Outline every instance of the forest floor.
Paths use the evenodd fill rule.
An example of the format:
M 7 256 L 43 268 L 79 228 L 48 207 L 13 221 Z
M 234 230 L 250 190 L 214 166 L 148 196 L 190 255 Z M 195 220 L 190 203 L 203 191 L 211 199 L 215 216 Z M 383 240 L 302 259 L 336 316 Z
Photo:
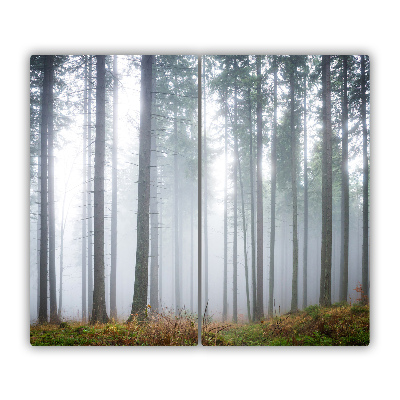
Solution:
M 310 306 L 303 311 L 299 311 L 295 313 L 290 313 L 254 324 L 231 324 L 211 323 L 204 325 L 202 337 L 202 344 L 206 346 L 365 346 L 369 345 L 370 336 L 369 321 L 369 305 L 338 303 L 328 308 L 323 308 L 316 305 Z
M 206 346 L 365 346 L 369 344 L 369 305 L 339 303 L 327 308 L 323 308 L 316 305 L 308 306 L 305 310 L 287 314 L 257 323 L 245 324 L 239 324 L 215 322 L 208 322 L 203 324 L 202 333 L 202 344 Z M 63 322 L 59 324 L 44 324 L 30 325 L 30 343 L 35 346 L 196 346 L 198 342 L 198 333 L 197 316 L 186 314 L 175 316 L 171 314 L 165 315 L 160 314 L 143 322 L 133 319 L 130 323 L 118 322 L 91 325 L 80 322 Z

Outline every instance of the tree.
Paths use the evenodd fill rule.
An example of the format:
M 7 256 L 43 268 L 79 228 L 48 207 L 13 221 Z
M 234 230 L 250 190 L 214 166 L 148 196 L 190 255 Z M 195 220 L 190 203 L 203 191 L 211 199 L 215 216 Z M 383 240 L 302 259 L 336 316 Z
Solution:
M 137 237 L 137 243 L 134 292 L 131 313 L 128 321 L 132 319 L 135 314 L 138 314 L 143 319 L 147 304 L 148 274 L 149 236 L 149 214 L 150 192 L 150 164 L 151 142 L 151 110 L 152 96 L 151 92 L 152 80 L 152 73 L 153 55 L 143 55 L 141 59 L 141 102 L 140 123 L 139 146 L 139 168 L 138 191 Z
M 113 61 L 113 133 L 112 156 L 112 204 L 111 227 L 111 263 L 110 286 L 110 316 L 113 320 L 117 318 L 116 296 L 117 292 L 116 282 L 117 262 L 117 237 L 118 233 L 117 226 L 117 178 L 118 164 L 117 160 L 118 150 L 118 63 L 117 56 L 114 54 Z
M 332 140 L 331 117 L 331 93 L 330 70 L 330 56 L 322 56 L 322 116 L 323 128 L 322 171 L 322 235 L 321 258 L 320 300 L 321 306 L 331 306 L 331 279 L 332 257 Z
M 257 295 L 256 316 L 256 320 L 263 318 L 263 204 L 262 181 L 262 116 L 261 93 L 261 56 L 256 56 L 257 80 L 257 101 L 256 105 L 257 121 Z
M 347 86 L 347 77 L 348 73 L 347 64 L 347 56 L 342 56 L 343 70 L 342 119 L 342 162 L 341 166 L 342 170 L 341 195 L 341 244 L 340 267 L 340 288 L 339 297 L 340 301 L 347 301 L 348 291 L 348 274 L 349 252 L 349 181 L 348 158 L 348 109 Z
M 104 176 L 105 154 L 105 55 L 96 55 L 96 62 L 97 81 L 96 90 L 96 128 L 95 151 L 94 193 L 94 278 L 93 301 L 93 307 L 91 320 L 92 324 L 98 322 L 105 323 L 109 320 L 106 310 L 105 298 L 104 255 Z
M 40 245 L 40 295 L 39 314 L 38 318 L 40 323 L 44 323 L 47 322 L 48 315 L 47 306 L 47 265 L 48 259 L 47 255 L 48 235 L 48 228 L 47 221 L 48 211 L 47 207 L 48 203 L 47 196 L 47 184 L 48 182 L 46 178 L 48 174 L 47 168 L 48 164 L 48 148 L 47 144 L 48 138 L 48 128 L 50 101 L 51 82 L 50 75 L 52 75 L 52 56 L 44 56 L 43 90 L 42 95 L 42 102 L 41 133 L 40 131 L 41 139 L 41 198 L 40 202 L 41 206 L 40 215 L 41 220 Z
M 153 125 L 151 131 L 151 145 L 150 168 L 150 178 L 151 182 L 150 187 L 150 212 L 151 234 L 151 251 L 150 274 L 150 304 L 152 312 L 158 312 L 158 299 L 159 269 L 158 238 L 158 228 L 159 230 L 158 213 L 157 182 L 158 181 L 157 166 L 157 140 L 156 119 L 152 117 L 152 123 Z M 152 76 L 152 92 L 156 92 L 156 84 L 155 73 Z M 153 108 L 153 114 L 155 114 L 154 106 L 154 102 L 152 102 Z
M 308 273 L 308 219 L 308 154 L 307 131 L 307 71 L 307 56 L 306 58 L 304 68 L 304 103 L 303 107 L 304 117 L 304 236 L 303 259 L 303 308 L 307 308 L 308 287 L 307 283 Z
M 87 266 L 86 263 L 87 250 L 86 246 L 87 226 L 86 189 L 86 182 L 87 174 L 86 170 L 87 156 L 87 129 L 88 131 L 87 122 L 87 94 L 88 88 L 87 65 L 87 56 L 85 56 L 84 71 L 84 100 L 83 105 L 84 119 L 83 126 L 82 171 L 82 215 L 81 234 L 82 238 L 81 242 L 82 270 L 82 320 L 86 322 L 86 306 L 87 302 L 86 295 L 87 290 L 86 273 Z M 63 243 L 64 231 L 62 226 L 62 241 Z M 64 201 L 63 203 L 63 214 L 64 212 Z M 64 226 L 64 221 L 61 222 Z M 60 269 L 60 276 L 61 274 L 61 267 Z
M 361 113 L 363 137 L 363 236 L 362 259 L 362 288 L 364 297 L 363 301 L 365 302 L 369 295 L 369 291 L 368 254 L 368 135 L 366 117 L 366 100 L 367 96 L 366 91 L 366 56 L 362 55 L 361 58 Z

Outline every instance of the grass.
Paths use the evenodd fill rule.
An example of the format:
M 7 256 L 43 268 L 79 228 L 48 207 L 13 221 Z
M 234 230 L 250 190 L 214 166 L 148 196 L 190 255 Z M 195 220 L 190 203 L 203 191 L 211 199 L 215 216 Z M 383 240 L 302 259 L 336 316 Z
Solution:
M 328 308 L 324 308 L 314 305 L 295 313 L 290 313 L 255 324 L 238 324 L 213 322 L 209 319 L 204 320 L 202 331 L 202 344 L 206 346 L 365 346 L 369 344 L 369 305 L 338 303 Z M 161 314 L 151 315 L 143 322 L 134 317 L 130 323 L 118 322 L 106 324 L 87 325 L 76 322 L 63 322 L 58 325 L 44 324 L 31 326 L 30 337 L 31 344 L 35 346 L 196 346 L 198 337 L 197 317 L 183 312 L 177 317 L 171 312 Z
M 145 321 L 140 321 L 134 317 L 131 322 L 127 323 L 121 322 L 116 322 L 105 324 L 86 325 L 78 322 L 63 322 L 59 325 L 45 324 L 31 325 L 30 334 L 30 343 L 34 346 L 193 346 L 197 345 L 198 337 L 198 331 L 197 318 L 191 315 L 182 313 L 177 316 L 170 313 L 152 315 Z
M 352 306 L 346 303 L 339 303 L 327 308 L 322 308 L 318 306 L 311 306 L 302 311 L 287 314 L 267 320 L 257 324 L 229 324 L 225 326 L 217 323 L 210 324 L 203 329 L 202 338 L 202 344 L 208 346 L 365 346 L 369 344 L 369 305 L 361 305 L 357 304 Z

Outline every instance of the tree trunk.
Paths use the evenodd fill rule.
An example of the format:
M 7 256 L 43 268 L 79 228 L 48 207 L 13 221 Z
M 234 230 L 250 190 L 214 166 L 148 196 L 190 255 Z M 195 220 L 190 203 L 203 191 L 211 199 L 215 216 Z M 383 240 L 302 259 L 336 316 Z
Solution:
M 342 179 L 341 186 L 342 190 L 341 199 L 341 245 L 340 268 L 340 280 L 339 297 L 340 301 L 347 301 L 348 291 L 348 272 L 349 250 L 349 183 L 348 160 L 348 110 L 347 87 L 347 56 L 343 56 L 343 87 L 342 110 Z
M 257 120 L 257 291 L 256 320 L 262 319 L 264 314 L 263 307 L 263 204 L 262 181 L 262 116 L 261 93 L 261 56 L 256 56 L 257 70 L 257 102 L 256 106 Z
M 291 311 L 294 312 L 298 309 L 298 249 L 297 226 L 297 142 L 294 121 L 295 108 L 294 99 L 294 74 L 296 66 L 294 56 L 291 56 L 290 65 L 290 86 L 291 108 L 291 118 L 290 116 L 291 124 L 291 175 L 292 197 L 292 207 L 293 212 L 292 216 L 293 226 L 293 264 L 292 287 L 292 292 Z
M 277 126 L 277 69 L 278 69 L 276 57 L 275 55 L 273 58 L 274 82 L 274 107 L 273 128 L 271 144 L 271 223 L 270 246 L 270 259 L 269 282 L 269 293 L 268 314 L 270 318 L 273 317 L 274 288 L 275 252 L 275 237 L 276 225 L 275 221 L 276 213 L 276 165 L 277 161 L 276 148 Z
M 361 55 L 361 97 L 362 103 L 361 108 L 361 112 L 363 135 L 363 236 L 362 259 L 362 282 L 363 298 L 362 300 L 364 303 L 368 301 L 369 293 L 369 275 L 368 268 L 369 264 L 368 257 L 368 142 L 366 116 L 366 90 L 365 67 L 365 56 Z
M 157 172 L 157 137 L 156 122 L 155 118 L 152 118 L 151 146 L 150 167 L 150 212 L 151 234 L 150 284 L 150 304 L 152 312 L 158 312 L 158 276 L 159 272 L 158 268 L 158 259 L 159 256 L 158 251 L 158 211 L 157 186 L 158 175 Z M 154 93 L 156 88 L 155 83 L 155 74 L 152 74 L 152 92 Z M 154 109 L 154 102 L 153 107 Z
M 117 261 L 117 238 L 118 232 L 117 228 L 118 224 L 117 211 L 118 206 L 117 199 L 117 189 L 118 185 L 117 180 L 118 162 L 117 158 L 118 150 L 118 63 L 117 56 L 114 54 L 113 61 L 113 133 L 112 156 L 112 202 L 111 225 L 111 261 L 110 284 L 110 317 L 115 320 L 117 317 L 116 292 L 117 293 L 116 283 Z
M 250 146 L 249 153 L 249 159 L 250 169 L 249 173 L 250 177 L 250 194 L 251 210 L 250 208 L 251 216 L 251 246 L 252 256 L 251 260 L 252 276 L 252 297 L 253 311 L 252 315 L 253 321 L 255 320 L 256 298 L 256 250 L 255 227 L 254 202 L 254 180 L 253 145 L 252 122 L 251 92 L 249 87 L 248 93 L 249 105 L 249 142 Z
M 51 71 L 49 75 L 49 93 L 48 116 L 48 191 L 49 225 L 49 275 L 50 297 L 50 323 L 59 323 L 57 311 L 56 284 L 55 259 L 55 218 L 54 185 L 54 147 L 53 110 L 53 76 L 54 72 L 53 65 L 53 56 L 50 56 L 50 65 Z
M 237 68 L 237 62 L 235 58 L 234 63 L 235 82 L 234 89 L 234 125 L 233 129 L 234 137 L 234 154 L 233 181 L 233 193 L 234 191 L 233 208 L 234 215 L 233 220 L 234 226 L 233 249 L 233 322 L 237 324 L 237 166 L 239 157 L 238 152 L 237 113 L 237 82 L 236 78 Z
M 150 164 L 151 142 L 151 110 L 152 96 L 151 92 L 152 80 L 152 73 L 153 55 L 143 55 L 141 63 L 141 102 L 140 125 L 139 148 L 139 168 L 138 191 L 137 237 L 137 244 L 134 291 L 130 321 L 136 313 L 141 320 L 146 313 L 148 281 L 149 232 L 149 214 L 150 192 Z
M 91 120 L 92 88 L 92 56 L 89 56 L 88 86 L 88 159 L 87 182 L 87 211 L 88 225 L 87 229 L 88 233 L 88 263 L 87 267 L 88 271 L 87 277 L 88 283 L 88 289 L 87 293 L 88 299 L 88 319 L 91 319 L 93 304 L 93 221 L 92 198 L 92 193 L 93 189 L 92 182 L 92 124 Z
M 42 105 L 41 128 L 41 187 L 40 191 L 41 195 L 41 210 L 40 215 L 41 219 L 40 258 L 40 290 L 39 323 L 46 323 L 48 318 L 47 295 L 47 268 L 48 256 L 47 252 L 48 238 L 48 231 L 47 218 L 48 214 L 47 187 L 48 182 L 47 177 L 48 173 L 47 169 L 48 157 L 47 153 L 48 149 L 47 143 L 48 139 L 48 116 L 49 108 L 50 76 L 52 73 L 52 60 L 50 56 L 44 56 L 44 73 L 43 82 Z
M 206 109 L 206 96 L 205 63 L 204 59 L 203 67 L 204 103 L 204 133 L 203 156 L 204 186 L 204 236 L 204 272 L 205 300 L 205 304 L 208 310 L 207 303 L 208 305 L 208 208 L 207 199 L 208 195 L 207 176 L 208 161 L 207 160 L 207 144 Z M 205 314 L 208 314 L 207 310 Z
M 93 297 L 92 324 L 97 322 L 104 323 L 108 322 L 108 317 L 106 312 L 105 293 L 105 281 L 104 272 L 105 268 L 104 261 L 104 179 L 105 153 L 105 55 L 96 55 L 96 62 L 97 81 L 96 92 L 96 128 L 95 151 L 94 197 L 94 282 Z
M 180 266 L 179 262 L 180 260 L 179 237 L 179 182 L 178 159 L 178 131 L 177 112 L 176 95 L 174 98 L 174 167 L 174 250 L 175 272 L 175 315 L 178 314 L 181 307 L 180 290 Z
M 321 258 L 320 304 L 323 306 L 331 306 L 331 280 L 332 258 L 332 140 L 331 117 L 331 101 L 330 94 L 331 90 L 330 77 L 330 56 L 322 56 L 322 79 L 323 117 L 323 149 L 322 172 L 322 235 Z
M 225 94 L 224 110 L 225 122 L 225 146 L 224 150 L 225 154 L 225 168 L 224 199 L 224 265 L 223 288 L 223 321 L 227 321 L 227 297 L 227 272 L 228 250 L 227 252 L 228 247 L 227 243 L 228 231 L 227 205 L 227 196 L 228 174 L 228 125 L 227 94 Z
M 87 286 L 86 277 L 86 256 L 87 250 L 86 246 L 87 226 L 87 216 L 86 199 L 87 195 L 86 190 L 86 184 L 87 175 L 86 166 L 87 162 L 86 158 L 87 146 L 87 93 L 88 89 L 87 66 L 87 56 L 85 56 L 84 71 L 84 94 L 83 111 L 84 113 L 82 151 L 82 213 L 81 236 L 82 236 L 81 243 L 82 271 L 81 269 L 82 281 L 82 321 L 85 322 L 87 317 L 86 314 L 86 302 L 87 304 L 86 295 Z M 60 286 L 61 284 L 61 265 L 63 261 L 60 255 Z M 60 302 L 61 300 L 61 285 L 60 287 Z M 63 226 L 62 228 L 62 242 L 63 240 Z M 63 214 L 64 212 L 64 201 L 63 203 Z M 62 219 L 62 225 L 64 222 Z M 61 304 L 60 309 L 61 311 Z
M 244 194 L 241 169 L 240 160 L 238 157 L 239 180 L 240 184 L 241 195 L 242 215 L 243 236 L 244 256 L 245 272 L 246 294 L 248 321 L 250 322 L 252 321 L 251 317 L 250 306 L 249 283 L 248 263 L 247 250 L 247 245 L 246 222 L 245 213 L 244 198 Z
M 304 78 L 304 237 L 303 260 L 303 309 L 307 307 L 307 299 L 308 293 L 307 287 L 308 265 L 308 160 L 307 137 L 307 70 L 305 65 Z

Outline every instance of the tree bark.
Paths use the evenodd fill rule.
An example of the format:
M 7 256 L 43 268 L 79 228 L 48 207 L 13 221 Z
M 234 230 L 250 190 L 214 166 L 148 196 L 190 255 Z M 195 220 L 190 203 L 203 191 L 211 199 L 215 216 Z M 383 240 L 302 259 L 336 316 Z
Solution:
M 228 125 L 227 94 L 225 94 L 224 108 L 225 126 L 224 146 L 225 162 L 225 177 L 224 188 L 224 265 L 223 288 L 223 321 L 227 321 L 227 297 L 227 269 L 228 247 L 227 243 L 228 231 L 227 205 L 227 196 L 228 174 Z
M 93 306 L 93 220 L 92 197 L 93 190 L 92 179 L 92 125 L 91 118 L 92 114 L 91 110 L 92 100 L 92 56 L 89 56 L 88 86 L 88 157 L 87 180 L 87 207 L 88 225 L 87 229 L 88 233 L 88 255 L 87 257 L 88 263 L 87 267 L 88 271 L 87 279 L 88 283 L 88 289 L 87 293 L 88 299 L 88 319 L 91 318 Z
M 291 128 L 291 176 L 292 198 L 292 218 L 293 224 L 292 229 L 293 237 L 293 263 L 292 286 L 292 290 L 291 311 L 294 312 L 298 309 L 298 248 L 297 225 L 297 142 L 294 121 L 295 113 L 294 78 L 295 80 L 294 74 L 296 67 L 294 56 L 291 56 L 289 64 L 290 68 L 290 84 L 291 110 L 290 114 Z
M 263 305 L 263 204 L 262 181 L 262 116 L 261 93 L 261 56 L 256 56 L 257 72 L 257 102 L 256 106 L 257 120 L 257 291 L 256 320 L 262 319 L 264 314 Z
M 322 80 L 323 120 L 323 149 L 322 172 L 322 235 L 321 258 L 320 302 L 321 306 L 331 306 L 331 280 L 332 258 L 332 140 L 331 117 L 331 99 L 330 94 L 331 90 L 330 77 L 330 56 L 322 56 Z
M 158 209 L 157 186 L 158 175 L 157 172 L 157 133 L 156 129 L 155 118 L 151 118 L 151 122 L 152 126 L 151 139 L 150 173 L 150 212 L 151 234 L 151 250 L 150 273 L 150 304 L 152 312 L 158 312 L 158 284 L 159 264 L 158 260 L 159 256 L 158 251 Z M 152 74 L 152 93 L 155 93 L 155 74 Z M 154 108 L 154 101 L 153 106 Z
M 47 225 L 48 211 L 47 186 L 48 182 L 47 178 L 48 172 L 48 118 L 49 106 L 50 76 L 52 73 L 52 61 L 51 56 L 44 56 L 44 70 L 43 81 L 42 104 L 41 129 L 41 207 L 40 218 L 41 216 L 40 261 L 40 288 L 39 323 L 46 323 L 48 318 L 47 295 L 48 286 L 47 285 L 47 275 L 48 271 L 47 267 L 48 257 L 47 251 L 48 241 L 48 223 Z
M 363 54 L 361 57 L 361 112 L 363 136 L 363 236 L 362 259 L 362 284 L 363 296 L 362 300 L 364 303 L 368 301 L 369 293 L 369 275 L 368 268 L 369 264 L 368 255 L 368 139 L 366 117 L 366 98 L 365 57 Z
M 303 260 L 303 309 L 307 307 L 308 287 L 307 283 L 308 275 L 308 159 L 307 136 L 307 70 L 305 65 L 304 88 L 304 237 Z
M 117 290 L 116 286 L 117 266 L 117 250 L 118 220 L 117 216 L 118 202 L 118 188 L 117 178 L 118 166 L 118 161 L 117 157 L 118 153 L 118 63 L 117 56 L 114 54 L 113 61 L 113 134 L 112 157 L 112 199 L 111 222 L 111 261 L 110 284 L 110 315 L 111 319 L 117 319 L 117 311 L 116 298 Z
M 277 69 L 278 69 L 276 56 L 273 56 L 274 84 L 274 107 L 273 128 L 271 144 L 271 223 L 270 246 L 270 259 L 269 282 L 269 293 L 268 314 L 270 318 L 273 317 L 274 297 L 274 281 L 275 259 L 275 239 L 276 225 L 275 221 L 276 213 L 276 165 L 277 161 L 276 148 L 277 126 Z
M 349 250 L 349 182 L 348 159 L 348 109 L 347 86 L 347 75 L 348 71 L 347 66 L 347 56 L 342 56 L 343 66 L 343 86 L 342 109 L 342 179 L 341 186 L 342 190 L 341 199 L 341 245 L 340 268 L 340 282 L 339 297 L 340 301 L 347 301 L 348 291 L 348 272 Z
M 87 247 L 86 249 L 87 223 L 87 216 L 86 199 L 87 195 L 86 190 L 87 182 L 86 184 L 87 174 L 86 168 L 87 136 L 87 91 L 88 87 L 87 68 L 87 56 L 84 56 L 85 61 L 84 66 L 84 94 L 83 111 L 84 113 L 82 151 L 82 213 L 81 236 L 82 236 L 81 243 L 81 257 L 82 267 L 81 271 L 82 281 L 82 321 L 85 322 L 87 317 L 86 314 L 86 306 L 87 302 L 86 297 L 87 284 L 86 279 L 86 271 L 87 267 L 86 263 Z M 61 282 L 61 264 L 60 266 L 60 284 Z M 60 288 L 60 302 L 61 300 L 61 286 Z M 63 226 L 62 228 L 62 241 L 63 239 Z M 63 213 L 64 211 L 64 203 L 63 205 Z M 62 225 L 64 222 L 62 219 Z M 60 259 L 60 265 L 61 263 L 61 257 Z
M 94 323 L 98 322 L 105 323 L 109 320 L 106 312 L 105 293 L 105 281 L 104 272 L 105 268 L 104 261 L 104 178 L 105 152 L 105 55 L 96 55 L 96 62 L 97 81 L 96 92 L 96 128 L 95 151 L 94 197 L 94 278 L 93 301 L 93 306 L 91 322 Z
M 153 55 L 143 55 L 141 62 L 141 102 L 140 125 L 139 148 L 139 168 L 138 191 L 137 237 L 137 244 L 134 291 L 131 314 L 129 320 L 137 313 L 141 320 L 146 314 L 148 282 L 149 231 L 149 214 L 150 192 L 150 164 L 151 142 L 151 113 L 152 93 L 151 95 Z

